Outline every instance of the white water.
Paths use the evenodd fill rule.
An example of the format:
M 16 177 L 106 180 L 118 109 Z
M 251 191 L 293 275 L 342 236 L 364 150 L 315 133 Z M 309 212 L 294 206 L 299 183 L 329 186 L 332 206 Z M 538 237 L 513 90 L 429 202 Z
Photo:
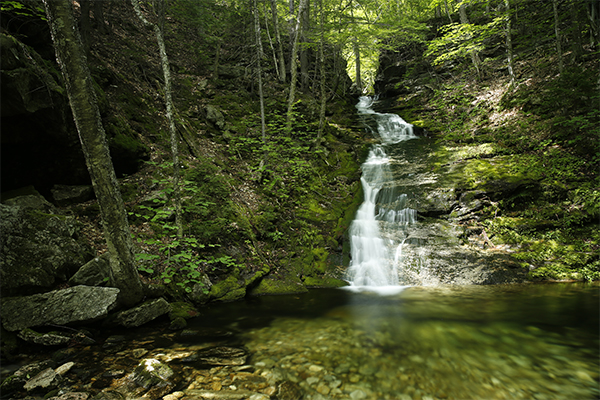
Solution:
M 361 182 L 364 194 L 364 201 L 358 210 L 355 218 L 350 227 L 351 261 L 346 275 L 351 284 L 348 290 L 359 290 L 375 291 L 385 294 L 396 293 L 402 289 L 400 276 L 402 272 L 402 249 L 408 235 L 397 241 L 389 238 L 384 239 L 381 232 L 382 224 L 391 225 L 392 229 L 403 230 L 416 222 L 417 211 L 407 207 L 407 194 L 402 194 L 396 198 L 383 201 L 378 196 L 385 185 L 393 180 L 389 164 L 390 160 L 386 153 L 386 147 L 408 140 L 417 138 L 413 132 L 412 126 L 397 115 L 378 113 L 371 109 L 374 100 L 368 97 L 361 97 L 357 105 L 358 113 L 365 117 L 365 126 L 381 143 L 373 146 L 362 168 Z

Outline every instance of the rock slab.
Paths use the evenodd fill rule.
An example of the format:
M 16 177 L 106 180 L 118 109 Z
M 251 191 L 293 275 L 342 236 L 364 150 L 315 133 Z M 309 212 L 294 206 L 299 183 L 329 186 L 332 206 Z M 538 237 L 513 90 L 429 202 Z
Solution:
M 50 324 L 63 325 L 75 322 L 89 322 L 103 318 L 116 306 L 119 289 L 115 288 L 78 286 L 70 288 L 25 297 L 11 297 L 2 299 L 2 324 L 7 331 L 14 331 L 36 326 L 41 326 Z

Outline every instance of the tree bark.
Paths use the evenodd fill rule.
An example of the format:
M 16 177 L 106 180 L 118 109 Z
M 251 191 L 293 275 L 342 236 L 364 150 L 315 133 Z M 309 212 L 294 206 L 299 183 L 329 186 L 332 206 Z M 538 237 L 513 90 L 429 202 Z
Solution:
M 554 17 L 555 28 L 556 46 L 558 58 L 559 73 L 562 73 L 564 68 L 562 54 L 562 50 L 560 32 L 559 26 L 558 7 L 557 0 L 552 0 Z
M 57 58 L 65 81 L 67 93 L 84 154 L 101 213 L 105 238 L 108 246 L 110 260 L 111 284 L 120 289 L 119 300 L 124 306 L 131 306 L 141 301 L 143 297 L 142 285 L 135 265 L 132 240 L 125 209 L 112 163 L 92 81 L 80 37 L 76 29 L 72 6 L 70 0 L 44 0 L 47 15 Z
M 515 79 L 513 65 L 513 55 L 511 25 L 510 4 L 510 0 L 505 0 L 506 16 L 506 36 L 507 56 L 508 70 L 510 78 L 510 84 L 512 87 L 515 83 Z
M 480 65 L 481 65 L 481 61 L 478 52 L 474 49 L 469 52 L 473 64 L 476 70 L 478 79 L 481 80 L 482 77 Z M 461 24 L 470 24 L 466 11 L 466 4 L 462 3 L 459 8 L 459 13 Z
M 90 53 L 91 45 L 91 30 L 90 7 L 90 0 L 81 0 L 80 3 L 81 12 L 80 21 L 80 27 L 81 37 L 86 57 L 89 57 Z
M 286 81 L 286 73 L 285 60 L 279 27 L 277 8 L 276 0 L 271 0 L 271 5 L 273 22 L 276 39 L 277 43 L 279 63 L 279 78 L 280 82 L 285 83 Z
M 319 127 L 317 137 L 317 145 L 320 146 L 325 124 L 326 105 L 327 101 L 326 94 L 326 85 L 325 66 L 324 47 L 325 43 L 324 34 L 324 19 L 323 0 L 319 0 L 319 10 L 320 14 L 319 18 L 320 28 L 320 44 L 319 49 L 320 71 L 320 100 Z
M 302 17 L 302 13 L 306 3 L 306 0 L 300 0 L 300 4 L 299 4 L 295 27 L 295 33 L 292 47 L 291 62 L 290 60 L 291 78 L 290 89 L 288 98 L 287 119 L 287 131 L 291 134 L 293 117 L 293 107 L 295 99 L 295 91 L 297 83 L 297 66 L 298 48 L 298 44 L 300 33 Z
M 159 24 L 154 24 L 148 21 L 143 15 L 139 5 L 139 0 L 131 0 L 135 11 L 138 17 L 145 26 L 153 28 L 156 35 L 162 66 L 164 81 L 164 91 L 166 107 L 166 114 L 170 131 L 171 147 L 173 163 L 173 198 L 175 205 L 177 236 L 183 236 L 183 228 L 180 185 L 179 153 L 178 146 L 178 137 L 173 116 L 174 108 L 172 97 L 170 69 L 163 33 L 161 27 L 162 23 L 159 17 Z M 165 5 L 159 5 L 159 10 Z M 164 11 L 161 16 L 164 18 Z M 162 2 L 165 0 L 158 0 L 157 1 Z
M 256 49 L 256 53 L 257 61 L 256 68 L 258 79 L 259 98 L 260 104 L 261 128 L 262 142 L 266 145 L 266 127 L 265 116 L 264 101 L 263 90 L 262 75 L 261 60 L 263 56 L 263 49 L 262 45 L 260 23 L 259 16 L 259 12 L 257 4 L 257 0 L 253 0 L 253 8 L 255 31 Z

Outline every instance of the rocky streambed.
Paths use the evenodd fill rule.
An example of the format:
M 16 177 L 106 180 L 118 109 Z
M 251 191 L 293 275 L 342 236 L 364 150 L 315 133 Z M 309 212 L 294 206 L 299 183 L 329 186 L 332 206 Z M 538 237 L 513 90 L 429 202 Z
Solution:
M 598 286 L 582 284 L 444 287 L 411 287 L 391 296 L 342 290 L 315 290 L 296 296 L 270 296 L 208 307 L 203 315 L 190 320 L 188 328 L 177 331 L 169 330 L 167 321 L 157 321 L 151 325 L 104 336 L 99 332 L 86 331 L 92 341 L 61 346 L 53 352 L 33 352 L 21 356 L 26 365 L 14 372 L 18 365 L 2 365 L 3 374 L 14 376 L 3 382 L 2 398 L 59 399 L 269 399 L 489 399 L 591 399 L 599 396 L 598 331 Z

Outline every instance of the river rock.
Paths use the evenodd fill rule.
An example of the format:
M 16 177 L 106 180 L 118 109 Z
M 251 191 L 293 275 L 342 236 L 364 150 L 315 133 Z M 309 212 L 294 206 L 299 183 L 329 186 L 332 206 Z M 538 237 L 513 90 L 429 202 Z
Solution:
M 47 368 L 39 373 L 34 377 L 29 380 L 25 383 L 24 388 L 29 391 L 40 389 L 48 390 L 57 387 L 62 380 L 61 376 L 55 372 L 52 368 Z
M 204 390 L 193 389 L 185 391 L 185 400 L 198 399 L 225 400 L 269 400 L 270 398 L 268 395 L 244 390 L 224 390 L 220 391 L 212 390 Z
M 51 360 L 46 360 L 23 366 L 12 375 L 2 381 L 0 388 L 0 392 L 4 395 L 8 395 L 13 392 L 23 389 L 26 382 L 33 376 L 35 376 L 43 370 L 54 367 L 57 364 Z
M 48 398 L 48 400 L 86 400 L 91 396 L 87 393 L 83 392 L 70 392 L 61 395 Z
M 119 289 L 115 288 L 78 286 L 30 296 L 6 298 L 2 299 L 2 325 L 9 331 L 21 330 L 26 328 L 51 324 L 58 325 L 64 325 L 75 322 L 91 322 L 105 317 L 117 304 Z
M 100 286 L 107 283 L 106 278 L 110 278 L 109 252 L 102 255 L 97 257 L 96 257 L 85 264 L 69 279 L 69 285 Z
M 94 192 L 92 186 L 88 185 L 55 185 L 51 190 L 53 200 L 56 205 L 63 206 L 85 202 L 93 198 Z
M 64 345 L 70 342 L 71 338 L 70 336 L 64 335 L 57 333 L 51 333 L 53 332 L 43 334 L 36 332 L 31 329 L 25 329 L 18 333 L 18 337 L 27 342 L 47 346 L 51 346 Z
M 49 288 L 58 281 L 65 281 L 92 257 L 89 246 L 78 239 L 79 223 L 72 217 L 54 214 L 54 207 L 40 196 L 28 195 L 7 200 L 5 204 L 0 204 L 0 269 L 0 289 L 5 296 L 27 294 Z
M 110 318 L 109 324 L 116 324 L 121 325 L 127 328 L 137 327 L 149 322 L 163 315 L 167 314 L 171 311 L 171 307 L 167 301 L 163 298 L 159 298 L 144 303 L 139 306 L 126 310 L 120 312 Z
M 157 399 L 162 397 L 168 393 L 174 388 L 175 384 L 173 380 L 175 374 L 169 366 L 154 358 L 151 358 L 141 361 L 129 377 L 129 381 L 140 387 L 149 390 L 144 395 L 145 398 Z
M 196 354 L 199 362 L 206 365 L 243 365 L 246 361 L 248 354 L 247 350 L 237 347 L 216 346 L 198 351 Z

